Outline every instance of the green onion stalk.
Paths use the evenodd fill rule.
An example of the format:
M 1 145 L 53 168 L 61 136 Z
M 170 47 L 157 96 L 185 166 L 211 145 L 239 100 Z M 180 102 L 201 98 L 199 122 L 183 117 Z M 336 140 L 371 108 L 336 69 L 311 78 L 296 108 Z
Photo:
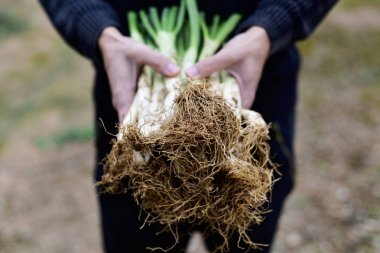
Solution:
M 171 113 L 171 109 L 175 99 L 175 94 L 176 86 L 182 84 L 185 77 L 184 71 L 194 64 L 197 61 L 202 60 L 213 55 L 221 46 L 240 20 L 241 16 L 237 14 L 231 15 L 226 21 L 222 21 L 218 15 L 214 16 L 211 26 L 206 25 L 204 14 L 200 14 L 194 0 L 183 0 L 179 7 L 176 6 L 164 8 L 160 15 L 158 11 L 155 7 L 151 7 L 148 11 L 142 10 L 138 13 L 132 11 L 128 13 L 128 22 L 131 37 L 140 42 L 151 45 L 155 49 L 181 66 L 182 71 L 178 77 L 170 78 L 160 76 L 160 74 L 153 72 L 149 67 L 145 67 L 139 81 L 138 92 L 130 111 L 124 120 L 123 125 L 135 123 L 137 118 L 139 118 L 139 126 L 143 128 L 147 134 L 160 128 L 160 122 L 170 117 Z M 220 88 L 224 95 L 233 96 L 233 99 L 228 99 L 235 108 L 237 112 L 241 107 L 240 96 L 237 85 L 232 76 L 223 74 L 225 81 L 217 79 L 218 72 L 211 77 L 215 88 L 220 81 L 223 85 Z M 161 119 L 157 120 L 155 124 L 145 125 L 146 119 L 150 115 L 157 115 L 160 114 Z M 150 98 L 151 103 L 145 107 L 146 98 Z M 152 81 L 149 92 L 146 82 Z M 142 25 L 142 32 L 138 26 L 138 20 Z M 143 111 L 138 111 L 137 107 L 143 108 Z M 226 85 L 233 85 L 236 87 L 226 87 Z M 225 92 L 232 89 L 234 93 Z M 203 44 L 200 43 L 203 35 Z

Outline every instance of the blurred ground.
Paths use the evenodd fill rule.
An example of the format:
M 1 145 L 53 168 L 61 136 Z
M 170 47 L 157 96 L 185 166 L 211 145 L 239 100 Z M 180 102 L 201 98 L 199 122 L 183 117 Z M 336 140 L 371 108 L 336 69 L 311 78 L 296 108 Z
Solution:
M 1 0 L 0 5 L 0 233 L 0 252 L 13 253 L 101 252 L 96 202 L 92 186 L 93 151 L 91 92 L 92 71 L 90 63 L 84 60 L 67 47 L 53 30 L 39 7 L 34 1 L 18 0 Z M 340 4 L 310 39 L 299 45 L 304 55 L 302 73 L 300 82 L 296 147 L 298 158 L 297 186 L 286 207 L 274 248 L 274 252 L 337 253 L 356 252 L 371 253 L 380 252 L 380 46 L 380 4 L 379 0 L 365 1 L 345 0 Z

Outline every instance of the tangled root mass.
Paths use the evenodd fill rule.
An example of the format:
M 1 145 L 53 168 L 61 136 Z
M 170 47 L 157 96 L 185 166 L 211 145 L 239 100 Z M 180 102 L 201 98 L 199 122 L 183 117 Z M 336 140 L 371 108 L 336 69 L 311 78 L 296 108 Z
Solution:
M 218 249 L 223 252 L 228 249 L 228 239 L 237 231 L 241 240 L 251 247 L 258 247 L 246 233 L 250 226 L 261 222 L 266 211 L 263 205 L 269 201 L 268 196 L 272 187 L 272 179 L 273 165 L 269 159 L 268 126 L 245 121 L 231 107 L 224 98 L 210 91 L 210 82 L 200 82 L 183 85 L 179 89 L 169 118 L 161 124 L 160 130 L 145 135 L 136 125 L 122 126 L 123 138 L 114 143 L 112 150 L 105 160 L 105 173 L 100 184 L 107 192 L 115 193 L 124 192 L 131 189 L 135 199 L 149 215 L 146 222 L 159 222 L 171 228 L 182 222 L 206 226 L 208 233 L 217 233 L 225 240 Z

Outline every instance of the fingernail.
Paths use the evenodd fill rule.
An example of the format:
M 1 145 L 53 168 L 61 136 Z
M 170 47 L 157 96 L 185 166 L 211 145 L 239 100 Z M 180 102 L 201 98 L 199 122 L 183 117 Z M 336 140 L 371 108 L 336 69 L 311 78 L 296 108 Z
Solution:
M 175 74 L 179 72 L 180 70 L 180 68 L 176 65 L 172 63 L 168 65 L 167 68 L 168 74 Z
M 192 66 L 194 67 L 190 67 L 186 72 L 186 73 L 190 78 L 195 79 L 199 78 L 200 75 L 196 67 Z

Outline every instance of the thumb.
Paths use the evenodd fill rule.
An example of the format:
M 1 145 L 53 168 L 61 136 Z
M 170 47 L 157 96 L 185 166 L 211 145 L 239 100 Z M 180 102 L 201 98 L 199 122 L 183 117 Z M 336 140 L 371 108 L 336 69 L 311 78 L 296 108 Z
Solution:
M 158 72 L 166 76 L 176 76 L 180 71 L 180 67 L 174 63 L 167 57 L 160 53 L 155 51 L 149 47 L 147 45 L 141 52 L 141 63 L 150 66 Z
M 194 79 L 201 79 L 209 76 L 213 73 L 224 69 L 228 69 L 234 62 L 234 58 L 229 52 L 222 49 L 222 50 L 213 56 L 210 57 L 206 59 L 202 60 L 195 64 L 186 71 L 186 74 L 189 78 Z

